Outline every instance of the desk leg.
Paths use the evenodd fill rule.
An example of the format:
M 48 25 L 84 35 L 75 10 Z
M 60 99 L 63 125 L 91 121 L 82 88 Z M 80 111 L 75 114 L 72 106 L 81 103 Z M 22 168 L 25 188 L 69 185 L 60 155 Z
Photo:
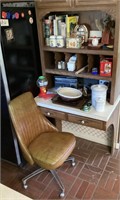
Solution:
M 120 148 L 120 104 L 119 106 L 119 117 L 118 121 L 119 125 L 118 134 L 118 143 Z
M 115 139 L 115 149 L 119 149 L 120 143 L 119 145 L 120 141 L 120 102 L 117 108 L 117 111 L 115 117 L 116 115 L 115 119 L 116 119 L 114 123 L 114 133 L 115 137 L 114 135 Z
M 116 149 L 118 149 L 116 145 L 120 145 L 117 143 L 119 143 L 120 135 L 119 130 L 120 132 L 119 127 L 120 123 L 119 125 L 120 119 L 120 104 L 118 104 L 118 105 L 111 116 L 108 122 L 107 123 L 107 131 L 111 125 L 112 126 L 113 138 L 111 150 L 112 155 Z
M 62 131 L 62 120 L 60 120 L 56 119 L 55 122 L 55 124 L 59 131 Z

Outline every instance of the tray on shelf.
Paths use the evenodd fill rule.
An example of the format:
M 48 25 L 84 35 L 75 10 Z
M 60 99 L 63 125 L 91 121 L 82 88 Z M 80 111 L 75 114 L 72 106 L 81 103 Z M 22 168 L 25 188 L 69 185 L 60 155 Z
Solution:
M 55 95 L 51 100 L 53 101 L 51 102 L 57 104 L 71 107 L 83 110 L 84 105 L 90 104 L 90 97 L 80 97 L 79 99 L 72 101 L 64 101 L 59 95 Z
M 103 47 L 103 44 L 99 43 L 101 44 L 96 45 L 98 46 L 93 46 L 92 44 L 88 44 L 88 49 L 98 50 L 99 49 Z

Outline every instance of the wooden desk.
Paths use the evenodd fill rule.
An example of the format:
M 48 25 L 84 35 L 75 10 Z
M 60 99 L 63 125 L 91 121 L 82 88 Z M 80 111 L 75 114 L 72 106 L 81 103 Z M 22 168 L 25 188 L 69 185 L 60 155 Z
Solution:
M 66 106 L 55 104 L 49 99 L 45 99 L 37 97 L 36 96 L 35 100 L 37 104 L 38 105 L 45 116 L 50 117 L 55 119 L 57 128 L 60 130 L 62 129 L 61 122 L 63 120 L 75 123 L 86 126 L 99 129 L 102 130 L 107 131 L 110 126 L 112 127 L 113 133 L 113 140 L 111 150 L 112 154 L 115 148 L 118 148 L 119 139 L 119 123 L 120 97 L 117 99 L 114 105 L 112 105 L 107 102 L 106 104 L 105 111 L 103 112 L 96 112 L 96 111 L 92 106 L 91 109 L 89 112 L 85 112 L 79 109 L 74 108 Z

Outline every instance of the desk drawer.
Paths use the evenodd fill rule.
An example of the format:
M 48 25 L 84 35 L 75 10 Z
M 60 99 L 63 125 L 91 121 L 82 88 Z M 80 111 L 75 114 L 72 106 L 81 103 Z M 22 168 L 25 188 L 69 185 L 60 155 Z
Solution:
M 40 107 L 41 110 L 44 115 L 48 117 L 55 118 L 55 119 L 58 118 L 56 119 L 66 120 L 67 119 L 67 115 L 65 113 L 51 109 L 47 108 Z
M 67 119 L 69 122 L 78 123 L 78 124 L 91 127 L 103 130 L 105 130 L 105 127 L 106 123 L 102 121 L 92 119 L 84 117 L 76 116 L 77 115 L 68 114 L 68 119 Z

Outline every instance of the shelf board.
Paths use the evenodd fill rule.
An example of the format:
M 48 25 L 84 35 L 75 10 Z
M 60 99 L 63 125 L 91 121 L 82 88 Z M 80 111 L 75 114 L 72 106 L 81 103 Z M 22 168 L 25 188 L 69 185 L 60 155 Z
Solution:
M 87 54 L 102 55 L 106 55 L 113 56 L 114 54 L 114 50 L 110 50 L 106 49 L 107 50 L 103 49 L 96 49 L 98 50 L 94 49 L 90 49 L 86 46 L 82 48 L 78 49 L 70 48 L 62 48 L 50 47 L 44 46 L 43 49 L 43 51 L 55 52 L 59 52 L 64 53 L 62 52 L 67 53 L 74 53 L 72 54 L 76 53 Z
M 75 77 L 86 78 L 98 80 L 105 80 L 112 81 L 112 77 L 107 77 L 103 76 L 105 77 L 97 75 L 93 75 L 90 73 L 85 73 L 75 74 L 75 72 L 70 72 L 66 70 L 51 69 L 45 69 L 45 72 L 50 74 L 57 75 L 71 76 Z

